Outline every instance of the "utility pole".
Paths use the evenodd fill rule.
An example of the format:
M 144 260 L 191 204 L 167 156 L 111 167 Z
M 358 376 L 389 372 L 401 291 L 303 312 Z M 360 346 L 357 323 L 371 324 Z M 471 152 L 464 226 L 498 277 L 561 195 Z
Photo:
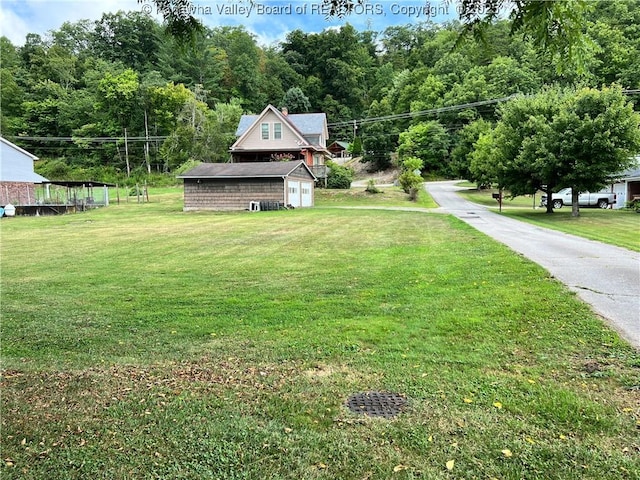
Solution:
M 124 131 L 125 141 L 125 157 L 127 172 L 127 177 L 130 177 L 130 167 L 128 151 L 127 129 L 125 127 Z
M 146 108 L 144 112 L 145 132 L 146 139 L 145 146 L 145 158 L 148 174 L 152 173 L 151 172 L 150 162 L 149 155 L 149 140 L 148 119 L 147 111 Z

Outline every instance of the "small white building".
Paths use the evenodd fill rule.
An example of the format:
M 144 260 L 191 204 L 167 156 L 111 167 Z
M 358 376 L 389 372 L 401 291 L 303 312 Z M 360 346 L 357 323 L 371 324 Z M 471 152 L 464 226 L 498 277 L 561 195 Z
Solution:
M 35 185 L 48 182 L 48 180 L 34 172 L 34 161 L 39 158 L 28 152 L 9 141 L 4 138 L 0 137 L 0 206 L 11 204 L 18 206 L 36 205 L 36 200 Z

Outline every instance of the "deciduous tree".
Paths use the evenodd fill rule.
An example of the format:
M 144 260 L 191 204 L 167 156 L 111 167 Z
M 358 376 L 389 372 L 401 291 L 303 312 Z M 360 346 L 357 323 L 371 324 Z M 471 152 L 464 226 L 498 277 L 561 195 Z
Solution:
M 492 152 L 495 166 L 486 169 L 499 183 L 514 195 L 531 194 L 542 188 L 546 191 L 548 200 L 552 198 L 552 192 L 559 187 L 571 187 L 573 192 L 573 216 L 579 216 L 578 195 L 581 191 L 596 190 L 610 182 L 612 177 L 631 164 L 632 156 L 640 152 L 640 116 L 635 112 L 619 87 L 608 87 L 600 89 L 583 88 L 577 91 L 549 89 L 539 95 L 514 99 L 501 107 L 501 117 L 491 137 L 481 137 L 476 146 L 483 148 L 476 161 L 476 166 L 483 162 L 487 165 L 486 152 Z M 547 212 L 552 213 L 552 201 L 547 201 Z M 490 140 L 493 145 L 486 145 Z

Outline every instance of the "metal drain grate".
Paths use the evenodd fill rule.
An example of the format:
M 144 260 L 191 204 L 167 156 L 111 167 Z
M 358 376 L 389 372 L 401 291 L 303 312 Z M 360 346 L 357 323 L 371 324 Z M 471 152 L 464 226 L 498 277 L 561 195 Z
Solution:
M 385 392 L 366 392 L 352 395 L 347 401 L 346 404 L 350 411 L 360 414 L 364 414 L 373 417 L 377 417 L 392 418 L 401 413 L 407 404 L 407 399 L 403 396 L 398 394 Z

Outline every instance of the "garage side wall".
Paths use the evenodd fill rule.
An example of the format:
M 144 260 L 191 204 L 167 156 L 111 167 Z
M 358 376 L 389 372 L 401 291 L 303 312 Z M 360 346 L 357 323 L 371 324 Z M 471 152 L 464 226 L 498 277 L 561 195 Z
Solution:
M 272 179 L 184 179 L 184 211 L 205 210 L 231 211 L 238 210 L 248 210 L 251 201 L 273 201 L 284 202 L 284 179 Z

